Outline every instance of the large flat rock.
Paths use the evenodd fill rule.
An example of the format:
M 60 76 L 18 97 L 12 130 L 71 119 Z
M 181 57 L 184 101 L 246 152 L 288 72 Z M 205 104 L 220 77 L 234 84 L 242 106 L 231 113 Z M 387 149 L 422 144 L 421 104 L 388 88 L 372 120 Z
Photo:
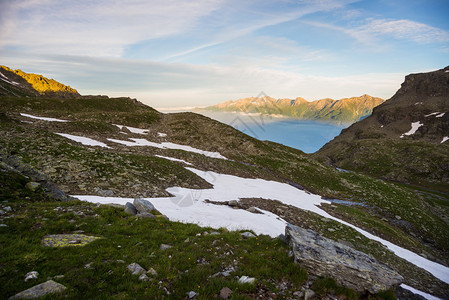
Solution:
M 368 292 L 374 294 L 397 286 L 402 283 L 403 277 L 394 270 L 378 261 L 371 256 L 330 239 L 324 237 L 309 229 L 307 230 L 290 224 L 286 226 L 286 236 L 290 245 L 293 249 L 295 261 L 307 269 L 309 273 L 319 276 L 330 277 L 336 280 L 339 284 L 355 290 L 362 293 Z
M 9 298 L 10 299 L 34 299 L 42 297 L 50 294 L 63 292 L 66 288 L 65 286 L 58 283 L 52 280 L 49 280 L 49 281 L 39 284 L 29 289 L 23 291 Z

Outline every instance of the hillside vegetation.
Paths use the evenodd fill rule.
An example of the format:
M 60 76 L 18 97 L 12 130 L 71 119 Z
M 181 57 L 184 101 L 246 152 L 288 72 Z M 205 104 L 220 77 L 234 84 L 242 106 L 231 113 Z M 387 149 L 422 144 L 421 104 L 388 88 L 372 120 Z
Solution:
M 319 298 L 374 299 L 394 299 L 394 290 L 377 295 L 363 295 L 339 286 L 331 279 L 311 276 L 288 256 L 289 248 L 279 239 L 263 235 L 250 239 L 243 238 L 240 232 L 229 232 L 225 228 L 215 229 L 168 221 L 156 210 L 154 218 L 143 219 L 125 214 L 120 206 L 95 205 L 73 199 L 62 203 L 50 197 L 43 186 L 33 188 L 31 174 L 54 184 L 66 195 L 87 195 L 123 197 L 169 197 L 168 187 L 190 188 L 200 192 L 212 188 L 213 184 L 186 167 L 189 162 L 195 169 L 248 178 L 257 178 L 286 183 L 330 200 L 320 207 L 330 214 L 440 264 L 449 265 L 449 205 L 449 197 L 445 194 L 384 181 L 356 172 L 348 172 L 315 160 L 301 151 L 271 142 L 257 140 L 227 125 L 194 113 L 163 114 L 133 99 L 86 96 L 69 99 L 39 96 L 33 97 L 0 96 L 0 179 L 2 184 L 0 226 L 1 238 L 0 279 L 5 283 L 0 294 L 7 297 L 52 277 L 69 288 L 59 298 L 97 297 L 182 299 L 189 292 L 197 293 L 196 299 L 211 299 L 226 287 L 232 289 L 232 299 L 245 299 L 279 297 L 290 299 L 302 298 L 312 289 Z M 398 257 L 379 243 L 369 239 L 351 227 L 274 199 L 247 198 L 239 200 L 234 210 L 246 210 L 255 207 L 274 214 L 292 224 L 311 229 L 324 236 L 371 255 L 403 275 L 406 284 L 440 297 L 448 297 L 449 286 L 426 271 Z M 81 234 L 102 237 L 83 247 L 46 248 L 41 244 L 47 234 Z M 180 149 L 147 146 L 135 147 L 114 143 L 111 139 L 130 142 L 144 139 L 153 143 L 173 143 L 220 154 L 228 160 Z M 140 281 L 125 268 L 134 262 L 154 271 L 148 281 Z M 89 146 L 61 137 L 60 133 L 90 138 L 108 147 Z M 36 269 L 40 274 L 37 280 L 24 282 L 25 274 Z M 240 284 L 237 279 L 242 276 L 256 277 L 255 284 Z M 233 268 L 229 276 L 213 276 Z M 60 121 L 46 121 L 35 117 L 56 118 Z M 161 244 L 172 245 L 170 249 L 162 250 Z M 145 134 L 136 133 L 135 129 L 148 130 Z

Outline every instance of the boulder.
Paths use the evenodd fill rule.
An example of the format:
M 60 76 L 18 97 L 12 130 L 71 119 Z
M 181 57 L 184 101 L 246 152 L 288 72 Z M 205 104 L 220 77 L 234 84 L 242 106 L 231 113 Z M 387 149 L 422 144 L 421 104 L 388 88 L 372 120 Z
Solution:
M 257 236 L 250 232 L 244 232 L 240 234 L 242 235 L 241 236 L 246 239 L 249 238 L 254 238 Z
M 295 261 L 308 270 L 312 274 L 318 276 L 330 277 L 336 280 L 339 284 L 362 293 L 368 292 L 373 294 L 396 287 L 403 282 L 403 277 L 389 267 L 381 263 L 371 256 L 342 244 L 319 235 L 315 232 L 309 229 L 305 229 L 289 224 L 286 227 L 286 235 L 289 245 L 293 248 L 293 252 Z
M 125 205 L 124 211 L 129 214 L 131 215 L 135 215 L 137 214 L 137 210 L 135 206 L 131 203 L 129 202 L 128 201 Z
M 152 203 L 146 200 L 142 199 L 134 199 L 133 203 L 139 213 L 143 213 L 148 212 L 146 213 L 151 213 L 151 211 L 156 210 Z
M 141 218 L 156 218 L 153 214 L 146 212 L 142 212 L 144 213 L 138 213 L 136 216 L 136 217 Z
M 49 281 L 39 284 L 31 288 L 21 292 L 9 298 L 10 299 L 34 299 L 42 297 L 50 294 L 63 292 L 66 288 L 65 286 L 55 282 L 53 280 L 49 280 Z
M 133 263 L 127 266 L 127 270 L 133 274 L 134 275 L 138 275 L 145 274 L 147 271 L 138 264 L 137 263 Z

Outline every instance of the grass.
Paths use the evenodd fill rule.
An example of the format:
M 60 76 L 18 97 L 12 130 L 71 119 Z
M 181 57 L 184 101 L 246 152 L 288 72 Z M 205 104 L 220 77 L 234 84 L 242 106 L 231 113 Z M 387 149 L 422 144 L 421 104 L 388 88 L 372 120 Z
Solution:
M 41 192 L 34 193 L 24 188 L 25 178 L 18 180 L 14 174 L 2 171 L 0 177 L 7 191 L 16 192 L 8 197 L 2 195 L 2 205 L 10 205 L 14 211 L 1 221 L 9 226 L 0 228 L 0 278 L 2 282 L 1 295 L 8 297 L 20 291 L 59 275 L 65 275 L 56 281 L 67 286 L 68 290 L 60 297 L 79 298 L 109 298 L 113 297 L 126 298 L 162 298 L 181 299 L 190 291 L 198 292 L 200 299 L 209 299 L 226 286 L 233 290 L 234 299 L 247 299 L 262 286 L 268 286 L 268 282 L 285 280 L 291 283 L 292 289 L 286 295 L 299 288 L 307 277 L 307 272 L 294 263 L 288 255 L 287 246 L 278 240 L 265 236 L 249 239 L 243 239 L 239 232 L 229 232 L 224 229 L 218 230 L 218 235 L 205 235 L 204 232 L 213 230 L 192 225 L 168 221 L 162 218 L 150 219 L 141 219 L 125 214 L 122 209 L 109 206 L 102 206 L 76 201 L 62 203 L 49 201 Z M 83 247 L 73 247 L 51 248 L 42 246 L 41 241 L 46 234 L 71 233 L 80 229 L 84 234 L 103 237 Z M 126 265 L 136 262 L 147 269 L 153 268 L 158 273 L 148 282 L 141 282 L 126 270 Z M 238 285 L 236 277 L 244 275 L 257 278 L 256 285 Z M 210 277 L 230 266 L 234 266 L 236 270 L 230 277 Z M 37 280 L 29 282 L 23 280 L 26 273 L 34 270 L 40 274 Z M 159 247 L 161 243 L 173 245 L 170 249 L 162 251 Z M 274 284 L 270 290 L 275 293 L 280 292 Z M 85 264 L 90 264 L 92 268 L 85 268 Z

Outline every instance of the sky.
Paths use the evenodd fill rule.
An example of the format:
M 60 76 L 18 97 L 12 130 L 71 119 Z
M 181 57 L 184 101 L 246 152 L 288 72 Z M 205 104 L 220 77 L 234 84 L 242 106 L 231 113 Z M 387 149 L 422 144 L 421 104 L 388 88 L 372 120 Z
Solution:
M 264 94 L 277 98 L 291 98 L 302 97 L 310 101 L 327 97 L 337 99 L 368 94 L 386 99 L 394 95 L 407 74 L 431 71 L 449 66 L 449 0 L 443 0 L 211 0 L 19 0 L 0 0 L 0 64 L 27 72 L 42 74 L 75 88 L 82 94 L 100 94 L 112 96 L 129 96 L 157 108 L 213 105 L 220 102 Z

